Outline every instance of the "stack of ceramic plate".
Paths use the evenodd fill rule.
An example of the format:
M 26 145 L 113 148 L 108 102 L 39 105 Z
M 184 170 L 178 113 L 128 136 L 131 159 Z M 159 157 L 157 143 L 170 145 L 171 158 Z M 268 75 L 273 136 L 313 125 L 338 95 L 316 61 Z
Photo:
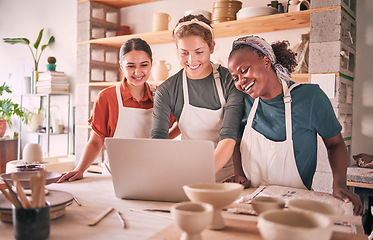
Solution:
M 271 7 L 248 7 L 240 9 L 237 14 L 237 19 L 243 19 L 253 17 L 261 16 L 266 15 L 270 15 L 278 12 L 279 11 L 275 8 Z
M 131 34 L 130 27 L 125 25 L 120 25 L 119 24 L 118 29 L 116 32 L 116 36 L 124 35 L 128 35 Z
M 213 3 L 212 23 L 216 23 L 234 20 L 236 20 L 236 13 L 240 10 L 242 6 L 242 2 L 241 1 L 229 0 L 218 0 Z

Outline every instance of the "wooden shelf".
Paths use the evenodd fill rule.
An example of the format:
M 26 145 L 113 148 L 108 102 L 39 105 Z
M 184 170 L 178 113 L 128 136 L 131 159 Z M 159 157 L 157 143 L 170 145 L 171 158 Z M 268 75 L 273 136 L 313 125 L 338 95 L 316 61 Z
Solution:
M 214 24 L 213 26 L 215 38 L 227 37 L 245 35 L 261 33 L 294 29 L 310 27 L 310 15 L 316 12 L 337 10 L 341 9 L 340 5 L 335 7 L 321 8 L 302 11 L 264 16 L 225 22 Z M 151 44 L 157 44 L 170 43 L 174 42 L 172 34 L 172 30 L 167 30 L 165 31 L 144 33 L 120 36 L 97 39 L 86 41 L 78 42 L 78 44 L 85 44 L 90 43 L 97 44 L 119 48 L 127 40 L 131 38 L 141 38 Z
M 146 3 L 155 2 L 160 1 L 158 0 L 93 0 L 94 2 L 98 2 L 104 4 L 117 8 L 129 7 L 130 6 Z M 90 1 L 88 0 L 78 0 L 78 3 L 83 2 Z

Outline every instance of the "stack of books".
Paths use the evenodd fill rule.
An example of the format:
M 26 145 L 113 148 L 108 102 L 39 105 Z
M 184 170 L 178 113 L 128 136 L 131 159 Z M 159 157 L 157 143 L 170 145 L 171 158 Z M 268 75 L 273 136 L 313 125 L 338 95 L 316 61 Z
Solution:
M 68 93 L 69 91 L 69 84 L 67 81 L 67 77 L 65 73 L 64 72 L 56 71 L 45 71 L 47 72 L 42 72 L 38 74 L 38 80 L 36 84 L 36 92 L 39 93 Z

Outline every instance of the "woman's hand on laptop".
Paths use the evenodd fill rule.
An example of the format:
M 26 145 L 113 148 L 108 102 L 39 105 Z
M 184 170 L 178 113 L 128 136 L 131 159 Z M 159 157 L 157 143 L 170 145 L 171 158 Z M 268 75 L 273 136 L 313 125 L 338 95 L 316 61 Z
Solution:
M 61 177 L 57 182 L 58 183 L 60 183 L 66 180 L 70 182 L 73 181 L 80 179 L 84 178 L 83 177 L 83 172 L 78 171 L 74 170 L 75 171 L 71 171 L 63 173 Z

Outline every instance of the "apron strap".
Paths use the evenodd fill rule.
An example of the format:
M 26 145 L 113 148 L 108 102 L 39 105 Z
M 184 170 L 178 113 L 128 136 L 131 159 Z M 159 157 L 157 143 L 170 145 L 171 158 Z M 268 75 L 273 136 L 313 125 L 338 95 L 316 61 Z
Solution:
M 285 114 L 286 132 L 286 141 L 291 141 L 292 139 L 292 127 L 291 108 L 291 104 L 292 100 L 290 92 L 291 92 L 291 90 L 300 85 L 299 83 L 295 83 L 291 86 L 288 89 L 286 82 L 282 80 L 282 85 L 284 92 L 284 97 L 283 99 L 285 107 Z
M 220 67 L 220 64 L 215 64 L 211 63 L 212 65 L 213 71 L 213 75 L 215 82 L 219 98 L 221 105 L 222 108 L 225 107 L 226 103 L 223 93 L 223 92 L 220 79 L 220 74 L 217 69 Z
M 249 114 L 249 117 L 248 117 L 246 125 L 250 127 L 252 127 L 252 123 L 256 112 L 259 101 L 259 97 L 255 99 L 251 110 Z
M 221 65 L 219 64 L 215 64 L 211 63 L 211 64 L 213 71 L 213 76 L 218 94 L 220 102 L 222 108 L 225 107 L 226 103 L 223 93 L 222 87 L 220 79 L 220 74 L 217 69 Z M 189 106 L 189 94 L 187 85 L 187 81 L 186 72 L 184 68 L 183 73 L 183 92 L 184 104 L 188 104 Z
M 119 83 L 117 84 L 116 85 L 116 93 L 118 104 L 118 110 L 122 105 L 122 99 L 120 91 L 120 83 Z

